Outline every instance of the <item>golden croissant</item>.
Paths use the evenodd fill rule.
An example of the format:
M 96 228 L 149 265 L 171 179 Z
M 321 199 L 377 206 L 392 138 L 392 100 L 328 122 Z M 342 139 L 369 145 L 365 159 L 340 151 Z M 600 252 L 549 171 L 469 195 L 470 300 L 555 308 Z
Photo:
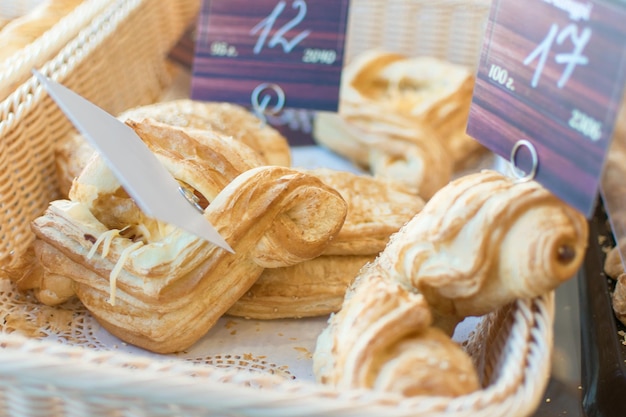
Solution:
M 251 287 L 265 268 L 284 267 L 319 256 L 340 230 L 346 215 L 346 205 L 339 193 L 314 176 L 289 168 L 274 166 L 253 166 L 255 152 L 244 145 L 216 134 L 178 129 L 153 122 L 129 123 L 180 183 L 198 196 L 199 204 L 206 206 L 204 214 L 236 252 L 231 254 L 185 231 L 145 216 L 128 196 L 99 156 L 91 159 L 70 190 L 70 200 L 53 201 L 44 214 L 32 223 L 36 235 L 35 250 L 44 270 L 44 277 L 30 286 L 40 287 L 39 298 L 50 296 L 52 302 L 64 301 L 62 296 L 55 297 L 55 289 L 67 296 L 68 285 L 103 326 L 121 339 L 149 350 L 163 353 L 184 350 L 204 335 L 224 312 Z
M 481 316 L 520 298 L 530 298 L 549 292 L 574 275 L 582 263 L 587 243 L 588 227 L 585 217 L 558 199 L 536 182 L 517 182 L 493 171 L 484 171 L 457 179 L 436 193 L 423 209 L 397 233 L 392 236 L 389 244 L 373 263 L 362 270 L 346 294 L 341 310 L 329 320 L 329 325 L 319 338 L 314 357 L 315 374 L 318 380 L 336 385 L 374 388 L 385 385 L 378 379 L 393 380 L 388 373 L 387 362 L 397 363 L 401 346 L 440 343 L 441 335 L 450 335 L 458 323 L 467 316 Z M 464 354 L 451 346 L 452 356 L 462 369 L 451 369 L 450 391 L 446 391 L 444 382 L 439 395 L 458 395 L 457 378 L 473 380 L 460 357 Z M 415 385 L 410 384 L 414 377 L 406 368 L 397 367 L 406 385 L 388 389 L 406 393 L 430 393 L 431 386 L 421 386 L 420 370 L 416 373 Z M 358 359 L 372 355 L 371 348 L 381 352 L 376 359 Z M 368 374 L 366 379 L 353 377 L 358 360 L 359 374 Z M 426 336 L 426 327 L 435 331 L 434 336 Z M 445 360 L 447 370 L 450 360 L 437 358 L 438 362 Z

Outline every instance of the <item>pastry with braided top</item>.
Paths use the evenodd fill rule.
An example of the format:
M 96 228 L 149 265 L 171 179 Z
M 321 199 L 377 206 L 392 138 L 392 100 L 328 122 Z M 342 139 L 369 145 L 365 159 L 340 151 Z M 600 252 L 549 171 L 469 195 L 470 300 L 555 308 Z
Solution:
M 422 199 L 407 190 L 397 182 L 374 178 L 370 176 L 326 169 L 303 170 L 319 178 L 341 194 L 347 204 L 347 216 L 341 230 L 319 257 L 289 267 L 266 269 L 257 281 L 243 297 L 232 306 L 228 314 L 257 319 L 268 319 L 317 316 L 337 311 L 341 305 L 347 287 L 365 264 L 372 261 L 385 248 L 390 236 L 422 209 L 424 203 Z
M 367 373 L 367 387 L 374 387 L 379 374 L 389 369 L 381 361 L 396 362 L 395 356 L 388 353 L 402 350 L 396 344 L 432 344 L 431 337 L 412 324 L 416 314 L 429 314 L 433 321 L 427 327 L 437 329 L 435 339 L 440 340 L 441 333 L 451 335 L 457 324 L 466 317 L 484 315 L 520 298 L 531 298 L 549 292 L 574 275 L 583 261 L 587 243 L 588 227 L 585 217 L 561 201 L 536 182 L 518 182 L 494 171 L 483 171 L 459 178 L 437 192 L 419 213 L 394 235 L 383 252 L 357 276 L 347 293 L 340 311 L 330 319 L 328 326 L 319 338 L 314 357 L 314 365 L 317 379 L 332 384 L 362 386 L 359 378 L 352 378 L 355 367 L 367 366 L 359 373 Z M 385 352 L 375 359 L 357 363 L 358 358 L 374 355 L 369 349 Z M 368 338 L 360 329 L 370 328 L 379 329 Z M 413 378 L 400 366 L 402 378 Z M 364 302 L 371 297 L 381 300 L 375 303 Z M 452 376 L 466 374 L 453 369 Z M 411 387 L 410 392 L 421 392 L 419 387 Z M 386 333 L 390 335 L 383 340 L 378 336 Z M 454 389 L 448 395 L 458 395 Z M 358 317 L 358 327 L 353 323 Z
M 179 351 L 188 347 L 205 334 L 234 302 L 253 285 L 265 268 L 286 267 L 318 256 L 339 231 L 346 216 L 346 205 L 339 193 L 315 177 L 290 168 L 274 166 L 254 166 L 255 152 L 241 143 L 239 151 L 232 150 L 237 142 L 214 133 L 191 131 L 147 121 L 129 123 L 177 180 L 197 195 L 200 204 L 205 206 L 204 215 L 234 250 L 233 254 L 176 227 L 145 216 L 126 193 L 100 157 L 93 157 L 70 189 L 70 199 L 52 202 L 44 214 L 33 222 L 32 227 L 37 239 L 35 248 L 45 275 L 65 277 L 78 297 L 105 328 L 126 342 L 160 353 Z M 224 157 L 230 151 L 232 159 Z

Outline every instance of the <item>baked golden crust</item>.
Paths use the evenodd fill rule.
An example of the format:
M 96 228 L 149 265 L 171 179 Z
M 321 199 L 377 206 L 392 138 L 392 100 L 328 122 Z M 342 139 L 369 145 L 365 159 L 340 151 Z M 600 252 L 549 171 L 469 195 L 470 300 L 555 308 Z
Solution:
M 363 282 L 357 291 L 349 293 L 340 312 L 329 320 L 329 325 L 319 336 L 314 355 L 314 372 L 318 381 L 341 389 L 362 388 L 395 392 L 406 396 L 423 395 L 454 396 L 470 393 L 480 387 L 478 377 L 470 357 L 442 331 L 431 326 L 431 314 L 427 303 L 422 295 L 410 292 L 397 283 L 393 283 L 380 276 L 370 275 L 368 280 Z
M 47 211 L 33 222 L 33 229 L 39 242 L 38 254 L 44 270 L 41 289 L 53 290 L 47 277 L 61 276 L 71 280 L 76 294 L 103 326 L 125 341 L 156 352 L 170 352 L 182 350 L 198 340 L 254 283 L 265 268 L 289 266 L 318 256 L 339 231 L 346 216 L 346 205 L 340 194 L 315 177 L 286 167 L 252 165 L 255 153 L 244 144 L 219 135 L 179 129 L 149 121 L 130 124 L 179 182 L 189 187 L 208 204 L 204 214 L 236 252 L 231 254 L 189 233 L 145 216 L 123 190 L 101 158 L 94 156 L 75 182 L 70 192 L 70 200 L 53 201 Z M 220 162 L 207 169 L 206 160 L 219 157 Z M 215 147 L 220 140 L 229 144 L 218 152 Z M 45 259 L 58 259 L 51 263 Z
M 396 232 L 419 211 L 423 208 L 423 200 L 395 182 L 377 179 L 370 176 L 326 169 L 301 170 L 315 176 L 340 193 L 347 205 L 347 215 L 341 230 L 325 250 L 323 256 L 286 268 L 266 269 L 251 289 L 229 310 L 229 314 L 257 319 L 267 319 L 301 317 L 323 315 L 338 311 L 347 287 L 365 264 L 373 260 L 377 254 L 383 250 L 392 234 Z
M 380 268 L 387 270 L 394 279 L 423 293 L 437 316 L 454 317 L 459 320 L 467 316 L 480 316 L 516 299 L 533 297 L 550 291 L 574 275 L 583 261 L 587 243 L 588 226 L 584 216 L 565 204 L 536 182 L 518 182 L 497 172 L 487 170 L 454 180 L 428 202 L 424 209 L 394 237 L 377 262 Z
M 361 368 L 373 370 L 367 380 L 378 379 L 377 373 L 384 365 L 369 366 L 368 362 L 385 361 L 388 355 L 372 352 L 368 343 L 385 344 L 385 351 L 405 351 L 394 346 L 396 342 L 411 346 L 425 343 L 433 337 L 440 341 L 442 334 L 450 334 L 464 317 L 485 315 L 519 298 L 530 298 L 549 292 L 574 275 L 583 261 L 587 243 L 588 227 L 585 217 L 558 199 L 536 182 L 517 182 L 494 171 L 483 171 L 457 179 L 438 191 L 419 213 L 391 238 L 385 250 L 357 276 L 347 292 L 341 311 L 331 318 L 327 327 L 319 338 L 314 357 L 316 376 L 320 381 L 342 386 L 363 386 L 363 377 L 353 377 Z M 412 388 L 382 384 L 400 392 L 421 392 L 419 377 Z M 448 355 L 462 364 L 461 354 L 453 347 L 438 360 L 449 362 Z M 412 380 L 413 376 L 406 376 L 404 367 L 398 367 L 399 378 Z M 423 328 L 438 328 L 436 333 L 424 333 Z M 452 389 L 447 395 L 457 395 L 463 392 Z M 384 333 L 391 340 L 382 342 Z M 385 380 L 392 381 L 395 377 L 387 375 Z M 443 381 L 442 387 L 455 383 Z M 472 378 L 468 369 L 463 375 Z M 365 337 L 366 332 L 379 332 Z M 452 373 L 461 375 L 463 371 L 457 370 Z
M 119 120 L 139 122 L 148 119 L 175 127 L 213 132 L 225 138 L 229 138 L 244 143 L 259 155 L 254 159 L 259 159 L 266 165 L 290 166 L 291 156 L 288 142 L 279 132 L 270 126 L 262 124 L 254 115 L 244 108 L 235 104 L 212 102 L 203 102 L 186 99 L 180 99 L 138 107 L 128 110 L 118 116 Z M 79 134 L 69 135 L 66 141 L 58 145 L 55 153 L 59 186 L 63 195 L 67 194 L 74 178 L 78 176 L 93 153 L 91 146 Z
M 361 55 L 348 65 L 343 73 L 339 114 L 321 113 L 314 125 L 314 136 L 319 143 L 369 169 L 374 175 L 397 179 L 426 199 L 430 197 L 451 179 L 453 172 L 461 170 L 482 148 L 479 143 L 465 133 L 473 89 L 474 79 L 469 69 L 430 57 L 417 57 L 411 58 L 398 54 L 379 51 L 370 51 Z
M 347 120 L 343 115 L 319 112 L 314 122 L 315 138 L 317 143 L 349 159 L 358 166 L 367 169 L 377 178 L 396 181 L 412 192 L 426 200 L 451 179 L 453 172 L 453 163 L 442 144 L 438 141 L 434 132 L 427 126 L 398 127 L 381 121 L 366 119 L 362 125 L 355 119 Z
M 231 137 L 247 145 L 260 155 L 261 159 L 268 165 L 290 166 L 291 160 L 289 145 L 286 138 L 271 126 L 263 123 L 254 115 L 242 106 L 224 102 L 209 102 L 186 99 L 179 99 L 140 107 L 126 111 L 119 116 L 121 120 L 133 120 L 138 121 L 149 118 L 172 126 L 214 131 L 224 136 Z
M 328 255 L 314 258 L 289 267 L 265 269 L 257 281 L 228 311 L 228 315 L 264 320 L 270 319 L 312 317 L 324 315 L 338 311 L 342 303 L 346 291 L 351 281 L 363 266 L 374 259 L 376 255 L 356 255 L 352 256 Z
M 395 181 L 328 169 L 319 169 L 309 170 L 303 169 L 302 171 L 319 178 L 326 184 L 339 192 L 348 205 L 348 213 L 342 229 L 325 250 L 324 255 L 375 255 L 382 251 L 388 242 L 390 236 L 422 209 L 424 205 L 423 200 Z

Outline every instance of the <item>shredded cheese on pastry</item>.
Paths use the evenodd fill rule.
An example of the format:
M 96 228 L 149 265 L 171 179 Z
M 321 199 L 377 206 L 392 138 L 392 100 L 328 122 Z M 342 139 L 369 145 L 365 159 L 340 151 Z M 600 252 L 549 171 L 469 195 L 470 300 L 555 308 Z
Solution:
M 127 226 L 120 230 L 116 229 L 112 229 L 102 233 L 95 242 L 87 255 L 87 258 L 90 259 L 94 256 L 101 243 L 103 245 L 102 252 L 102 257 L 106 257 L 108 255 L 112 241 L 116 237 L 120 236 L 120 233 L 127 229 L 129 227 Z
M 116 297 L 117 281 L 118 276 L 131 253 L 135 250 L 142 246 L 144 242 L 138 241 L 123 250 L 121 255 L 111 272 L 109 276 L 110 294 L 108 302 L 110 305 L 115 306 Z
M 121 255 L 109 275 L 109 281 L 110 293 L 108 303 L 114 306 L 116 300 L 117 278 L 132 252 L 143 245 L 143 241 L 137 241 L 122 251 Z M 129 225 L 120 230 L 112 229 L 104 232 L 99 236 L 87 255 L 87 259 L 91 259 L 95 254 L 99 246 L 102 245 L 102 258 L 106 257 L 109 253 L 112 242 L 115 237 L 119 237 L 122 232 L 129 228 Z

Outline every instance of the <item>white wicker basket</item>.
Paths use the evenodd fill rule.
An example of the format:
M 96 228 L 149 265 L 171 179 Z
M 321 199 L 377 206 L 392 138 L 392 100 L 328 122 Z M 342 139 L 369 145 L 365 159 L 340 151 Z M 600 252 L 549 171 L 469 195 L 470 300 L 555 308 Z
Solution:
M 96 324 L 78 303 L 55 309 L 38 305 L 29 295 L 19 294 L 9 281 L 0 279 L 0 415 L 23 416 L 280 416 L 427 416 L 431 417 L 528 416 L 536 409 L 546 386 L 550 370 L 554 305 L 553 294 L 515 303 L 481 319 L 464 344 L 478 366 L 484 388 L 473 394 L 453 399 L 434 397 L 406 398 L 368 391 L 338 391 L 275 369 L 262 362 L 241 370 L 238 364 L 247 360 L 234 354 L 218 366 L 174 356 L 140 354 L 98 341 Z M 112 113 L 157 99 L 170 80 L 165 55 L 199 10 L 199 0 L 118 0 L 108 4 L 91 18 L 55 57 L 42 65 L 42 70 Z M 57 196 L 52 147 L 73 128 L 32 77 L 0 104 L 0 274 L 8 274 L 33 240 L 28 224 Z M 475 65 L 490 1 L 353 0 L 348 39 L 348 57 L 368 48 L 383 48 L 411 54 L 428 53 L 469 65 Z M 257 345 L 285 344 L 284 335 L 263 334 Z

